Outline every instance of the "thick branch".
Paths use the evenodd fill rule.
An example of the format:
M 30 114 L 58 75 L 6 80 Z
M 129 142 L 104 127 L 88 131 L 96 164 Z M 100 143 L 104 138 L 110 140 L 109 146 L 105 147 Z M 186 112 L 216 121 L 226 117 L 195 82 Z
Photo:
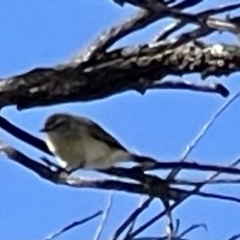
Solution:
M 90 61 L 91 67 L 76 66 L 58 67 L 47 69 L 36 69 L 27 73 L 8 79 L 0 81 L 0 106 L 16 105 L 19 109 L 61 103 L 80 101 L 85 101 L 102 98 L 128 90 L 135 90 L 142 92 L 150 88 L 154 88 L 157 80 L 161 79 L 169 74 L 181 76 L 182 74 L 193 73 L 199 73 L 204 77 L 211 75 L 220 76 L 232 73 L 240 69 L 240 48 L 235 46 L 217 44 L 202 47 L 192 44 L 182 46 L 176 49 L 166 49 L 168 44 L 153 46 L 145 46 L 134 48 L 121 49 L 107 54 L 101 61 Z M 216 93 L 220 89 L 216 87 Z

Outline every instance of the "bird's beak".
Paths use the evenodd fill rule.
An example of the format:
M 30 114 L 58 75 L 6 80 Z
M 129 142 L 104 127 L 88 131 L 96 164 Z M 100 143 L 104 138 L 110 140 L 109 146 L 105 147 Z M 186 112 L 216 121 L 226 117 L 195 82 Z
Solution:
M 44 132 L 42 133 L 47 132 L 47 129 L 45 128 L 43 128 L 38 131 L 40 132 Z

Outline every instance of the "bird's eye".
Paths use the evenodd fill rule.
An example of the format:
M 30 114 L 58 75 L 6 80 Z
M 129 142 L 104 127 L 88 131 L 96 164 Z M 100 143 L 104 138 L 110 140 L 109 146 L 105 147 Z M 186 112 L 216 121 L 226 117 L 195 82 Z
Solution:
M 49 130 L 53 130 L 58 128 L 62 126 L 67 122 L 63 120 L 59 120 L 57 121 L 51 121 L 46 125 L 48 125 L 47 128 Z
M 65 123 L 65 121 L 58 121 L 60 122 L 56 122 L 53 126 L 53 128 L 58 128 L 64 125 Z

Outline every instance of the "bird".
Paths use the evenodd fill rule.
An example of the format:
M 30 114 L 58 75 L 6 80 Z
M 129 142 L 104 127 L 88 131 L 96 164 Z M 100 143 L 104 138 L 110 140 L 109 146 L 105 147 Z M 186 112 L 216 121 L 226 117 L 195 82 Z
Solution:
M 83 169 L 98 170 L 104 173 L 108 173 L 122 177 L 126 177 L 126 175 L 142 183 L 150 192 L 153 191 L 161 198 L 165 206 L 168 207 L 168 200 L 171 199 L 177 201 L 186 195 L 186 192 L 180 189 L 177 189 L 170 187 L 167 181 L 157 177 L 146 175 L 145 176 L 144 171 L 153 168 L 157 162 L 155 159 L 134 153 L 133 153 L 128 150 L 114 137 L 98 124 L 86 117 L 65 113 L 55 113 L 47 117 L 41 129 L 39 131 L 46 134 L 45 143 L 56 158 L 57 162 L 62 169 L 69 173 L 79 169 Z M 121 168 L 113 168 L 118 163 L 128 161 L 135 162 L 138 166 L 135 171 L 131 171 Z M 123 172 L 127 173 L 122 175 Z M 155 190 L 152 189 L 153 186 Z
M 112 167 L 121 162 L 135 162 L 141 169 L 148 169 L 155 165 L 158 162 L 150 157 L 142 156 L 131 152 L 124 147 L 120 142 L 97 123 L 86 117 L 65 113 L 54 113 L 47 117 L 40 131 L 41 132 L 46 134 L 45 142 L 51 152 L 55 155 L 58 165 L 68 171 L 74 171 L 81 168 L 93 170 L 95 169 L 104 170 Z

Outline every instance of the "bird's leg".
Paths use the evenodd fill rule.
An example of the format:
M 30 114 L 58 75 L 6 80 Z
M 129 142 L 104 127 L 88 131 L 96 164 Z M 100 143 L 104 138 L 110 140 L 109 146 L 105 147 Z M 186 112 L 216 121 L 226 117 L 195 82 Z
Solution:
M 54 167 L 54 173 L 61 178 L 66 178 L 71 174 L 64 168 L 63 168 L 56 164 L 52 162 L 48 159 L 45 157 L 41 157 L 41 160 L 45 161 L 43 162 L 47 164 L 49 168 L 50 168 L 53 172 L 52 167 Z

